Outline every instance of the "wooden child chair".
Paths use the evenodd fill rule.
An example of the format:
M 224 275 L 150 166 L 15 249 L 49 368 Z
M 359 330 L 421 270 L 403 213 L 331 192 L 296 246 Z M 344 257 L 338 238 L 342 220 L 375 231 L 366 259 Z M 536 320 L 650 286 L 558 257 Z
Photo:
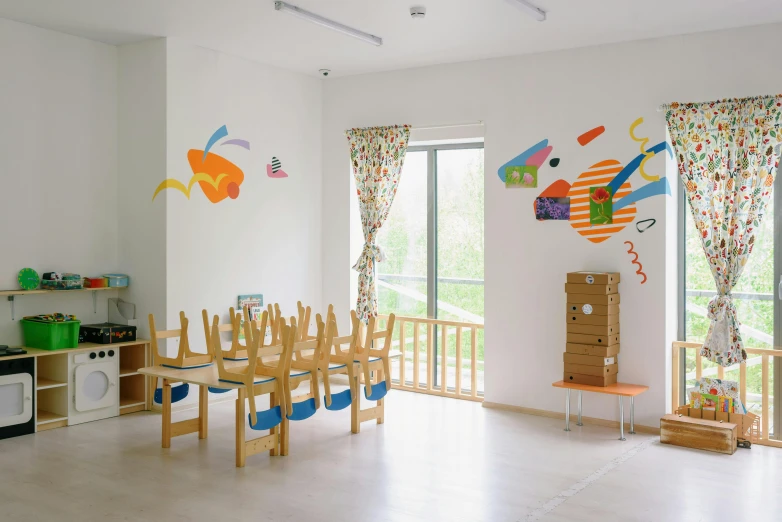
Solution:
M 230 350 L 223 350 L 223 343 L 221 338 L 218 344 L 213 344 L 212 334 L 206 309 L 202 310 L 202 315 L 207 343 L 217 358 L 219 352 L 222 361 L 248 361 L 248 355 L 247 344 L 241 344 L 239 341 L 239 334 L 241 330 L 241 315 L 235 312 L 234 307 L 229 307 L 229 323 L 219 325 L 218 330 L 220 333 L 227 332 L 232 332 L 231 345 Z M 209 387 L 209 392 L 219 394 L 225 393 L 230 391 L 229 389 Z
M 288 378 L 289 385 L 286 399 L 290 399 L 292 406 L 291 412 L 287 416 L 288 420 L 299 421 L 304 420 L 312 416 L 320 407 L 320 394 L 318 382 L 318 374 L 321 363 L 323 351 L 329 349 L 331 338 L 326 333 L 326 327 L 319 314 L 316 315 L 317 333 L 314 337 L 303 340 L 299 340 L 294 343 L 291 365 L 291 371 Z M 297 388 L 303 380 L 309 380 L 310 390 L 307 395 L 292 398 L 291 392 Z
M 219 332 L 232 332 L 231 345 L 228 350 L 224 350 L 222 340 L 219 346 L 212 346 L 215 355 L 218 348 L 221 350 L 223 360 L 234 361 L 243 361 L 248 360 L 248 355 L 246 341 L 244 345 L 239 341 L 239 337 L 241 330 L 241 315 L 235 312 L 235 308 L 229 307 L 229 323 L 223 324 L 219 326 Z M 211 344 L 211 335 L 209 329 L 209 322 L 207 310 L 203 309 L 202 314 L 207 342 Z M 234 323 L 238 321 L 238 326 Z
M 377 321 L 375 317 L 370 317 L 362 344 L 356 351 L 355 361 L 360 363 L 364 378 L 365 388 L 365 396 L 367 400 L 376 401 L 383 399 L 391 388 L 391 379 L 389 354 L 392 343 L 392 337 L 395 320 L 395 314 L 391 313 L 388 318 L 385 330 L 375 331 Z M 378 381 L 373 387 L 371 376 L 372 371 L 378 372 Z M 374 348 L 375 342 L 383 338 L 383 347 L 379 349 Z
M 189 322 L 185 315 L 184 311 L 180 311 L 180 329 L 159 331 L 155 327 L 154 315 L 149 313 L 149 320 L 153 360 L 153 365 L 159 365 L 165 367 L 179 369 L 189 369 L 205 367 L 211 365 L 213 357 L 210 344 L 207 342 L 207 354 L 200 354 L 192 351 L 189 346 L 188 335 L 188 328 Z M 176 357 L 167 357 L 159 354 L 158 339 L 180 338 Z M 177 402 L 185 398 L 189 392 L 189 386 L 186 382 L 171 388 L 171 403 Z M 162 404 L 163 400 L 163 388 L 156 388 L 153 401 Z
M 341 337 L 337 336 L 338 330 L 335 316 L 333 312 L 333 305 L 329 305 L 327 333 L 328 333 L 326 349 L 322 350 L 320 371 L 323 375 L 325 393 L 324 400 L 326 409 L 333 411 L 341 410 L 350 406 L 357 397 L 358 387 L 356 376 L 356 370 L 358 366 L 354 361 L 359 342 L 360 328 L 356 312 L 351 310 L 352 334 Z M 330 376 L 336 374 L 347 374 L 349 382 L 349 389 L 334 394 L 331 393 L 330 382 Z M 343 350 L 342 346 L 348 344 L 347 348 Z

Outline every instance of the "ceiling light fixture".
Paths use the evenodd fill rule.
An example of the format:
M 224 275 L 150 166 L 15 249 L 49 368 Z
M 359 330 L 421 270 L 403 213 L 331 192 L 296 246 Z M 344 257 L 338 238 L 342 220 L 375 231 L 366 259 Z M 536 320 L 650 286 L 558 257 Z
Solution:
M 546 12 L 525 0 L 514 0 L 514 3 L 526 13 L 527 15 L 540 22 L 546 21 Z
M 381 46 L 383 42 L 381 38 L 344 25 L 298 7 L 282 1 L 275 1 L 274 5 L 275 10 L 285 12 L 319 25 L 377 46 Z

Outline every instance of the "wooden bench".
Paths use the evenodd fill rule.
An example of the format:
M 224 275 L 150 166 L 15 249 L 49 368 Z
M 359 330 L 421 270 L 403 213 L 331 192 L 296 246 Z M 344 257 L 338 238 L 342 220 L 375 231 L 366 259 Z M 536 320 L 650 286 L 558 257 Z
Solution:
M 635 434 L 634 427 L 634 397 L 643 393 L 648 390 L 648 386 L 622 383 L 617 383 L 603 387 L 572 383 L 560 380 L 552 384 L 553 387 L 562 388 L 566 389 L 565 431 L 570 431 L 570 402 L 571 390 L 578 390 L 578 420 L 577 425 L 582 427 L 582 392 L 585 391 L 618 396 L 620 416 L 620 441 L 625 441 L 624 432 L 624 408 L 623 397 L 630 397 L 630 434 Z

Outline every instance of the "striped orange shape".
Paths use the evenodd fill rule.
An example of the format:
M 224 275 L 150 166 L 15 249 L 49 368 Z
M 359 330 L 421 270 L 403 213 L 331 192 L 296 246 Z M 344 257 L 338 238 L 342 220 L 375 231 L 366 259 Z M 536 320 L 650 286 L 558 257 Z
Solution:
M 593 243 L 601 243 L 623 229 L 635 220 L 636 214 L 636 207 L 635 202 L 613 213 L 613 223 L 609 224 L 594 225 L 590 223 L 589 198 L 589 192 L 591 187 L 607 186 L 622 169 L 623 165 L 615 160 L 606 160 L 593 165 L 580 175 L 572 185 L 568 193 L 571 205 L 570 224 L 577 232 Z M 622 184 L 612 201 L 616 202 L 633 192 L 629 181 Z

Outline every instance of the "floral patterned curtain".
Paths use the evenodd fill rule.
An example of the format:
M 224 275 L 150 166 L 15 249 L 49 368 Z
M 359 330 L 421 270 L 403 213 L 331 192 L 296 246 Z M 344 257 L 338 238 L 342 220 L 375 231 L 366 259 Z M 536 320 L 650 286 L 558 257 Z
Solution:
M 364 239 L 365 243 L 361 254 L 353 269 L 359 272 L 358 283 L 357 315 L 362 322 L 367 323 L 370 316 L 378 316 L 375 263 L 384 261 L 383 251 L 376 243 L 377 234 L 387 217 L 396 194 L 408 143 L 410 130 L 408 125 L 347 130 L 346 134 L 350 144 L 350 158 L 356 185 Z
M 665 116 L 678 160 L 679 172 L 685 186 L 695 225 L 701 236 L 702 245 L 715 280 L 718 294 L 708 303 L 708 314 L 711 324 L 700 354 L 723 366 L 729 366 L 746 360 L 735 306 L 731 294 L 746 264 L 754 244 L 756 231 L 760 225 L 771 196 L 782 145 L 782 95 L 726 100 L 705 103 L 671 104 Z

